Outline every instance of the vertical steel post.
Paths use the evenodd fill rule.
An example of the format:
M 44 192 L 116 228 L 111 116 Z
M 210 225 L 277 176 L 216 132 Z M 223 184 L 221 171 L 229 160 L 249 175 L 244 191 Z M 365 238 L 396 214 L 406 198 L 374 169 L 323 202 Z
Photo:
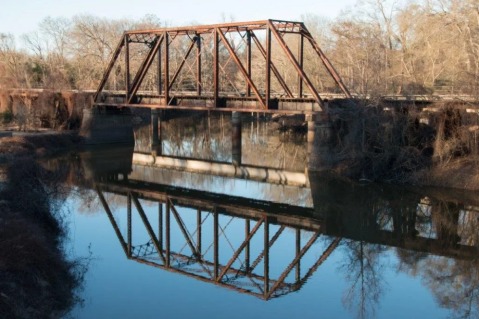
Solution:
M 300 234 L 301 236 L 301 231 L 302 230 L 298 229 L 296 231 L 296 257 L 298 257 L 300 253 L 301 249 L 301 241 Z M 296 267 L 296 282 L 299 282 L 301 278 L 300 275 L 300 260 L 298 260 Z
M 125 34 L 124 38 L 125 54 L 125 95 L 125 103 L 128 103 L 129 98 L 130 84 L 130 71 L 129 52 L 129 35 Z
M 197 46 L 197 95 L 200 96 L 201 96 L 202 90 L 202 83 L 201 85 L 202 78 L 201 61 L 202 63 L 201 54 L 201 37 L 199 34 L 196 36 Z
M 271 38 L 271 31 L 270 26 L 267 27 L 266 42 L 266 71 L 265 90 L 266 108 L 270 110 L 270 104 L 271 84 L 271 45 L 272 47 Z
M 252 56 L 251 37 L 251 33 L 250 31 L 246 31 L 247 37 L 247 62 L 247 73 L 250 78 L 251 78 L 251 62 Z M 249 97 L 251 96 L 251 87 L 248 81 L 246 81 L 247 86 L 246 89 L 246 96 Z
M 201 245 L 202 235 L 202 214 L 201 210 L 197 210 L 197 241 L 196 245 L 197 247 L 198 257 L 202 258 L 201 257 L 202 255 L 201 253 L 202 249 Z
M 245 248 L 245 265 L 246 267 L 245 272 L 249 272 L 250 266 L 250 242 L 248 241 Z M 248 237 L 250 233 L 250 221 L 251 220 L 247 219 L 245 221 L 245 241 Z
M 218 35 L 219 31 L 216 27 L 214 30 L 214 55 L 213 59 L 214 61 L 214 65 L 213 70 L 214 68 L 214 73 L 213 77 L 214 77 L 213 83 L 214 89 L 214 108 L 218 107 L 219 99 L 219 33 Z
M 164 71 L 165 75 L 164 78 L 164 89 L 165 101 L 165 105 L 169 105 L 169 36 L 168 32 L 165 32 L 164 35 L 165 48 L 164 57 Z
M 269 289 L 269 221 L 267 216 L 265 217 L 264 226 L 264 290 L 265 296 L 268 295 Z
M 166 241 L 166 245 L 165 250 L 166 254 L 165 259 L 166 257 L 166 267 L 170 268 L 170 202 L 168 197 L 167 196 L 166 204 L 165 221 Z
M 132 222 L 131 199 L 131 195 L 132 194 L 128 193 L 127 200 L 127 229 L 128 233 L 127 233 L 128 253 L 128 257 L 131 257 L 132 253 Z
M 300 39 L 298 45 L 298 63 L 301 70 L 303 70 L 304 62 L 304 37 L 302 33 L 298 36 L 300 36 Z M 298 75 L 298 98 L 302 98 L 303 92 L 303 81 L 300 75 Z
M 214 231 L 214 280 L 216 281 L 218 277 L 219 273 L 219 266 L 218 268 L 219 262 L 219 240 L 218 213 L 214 207 L 214 213 L 213 211 L 214 217 L 213 225 Z
M 159 203 L 159 217 L 158 221 L 159 221 L 158 235 L 159 245 L 161 250 L 163 250 L 163 205 L 160 201 Z
M 163 91 L 162 82 L 162 57 L 161 44 L 160 47 L 158 50 L 158 88 L 158 94 L 161 95 Z

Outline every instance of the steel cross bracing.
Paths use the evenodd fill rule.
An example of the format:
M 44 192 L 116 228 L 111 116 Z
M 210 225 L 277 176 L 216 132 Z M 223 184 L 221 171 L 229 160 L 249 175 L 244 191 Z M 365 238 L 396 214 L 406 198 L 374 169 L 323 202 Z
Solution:
M 334 239 L 311 267 L 305 273 L 301 271 L 301 260 L 315 242 L 320 235 L 319 231 L 311 232 L 312 236 L 302 248 L 301 241 L 302 229 L 295 228 L 295 240 L 296 254 L 278 278 L 271 278 L 269 274 L 270 264 L 270 252 L 274 244 L 284 231 L 286 225 L 281 225 L 271 238 L 269 233 L 272 217 L 265 214 L 258 218 L 242 218 L 245 226 L 244 239 L 239 247 L 234 247 L 228 238 L 227 229 L 232 220 L 241 218 L 234 216 L 223 226 L 219 223 L 220 207 L 215 207 L 209 212 L 197 210 L 196 227 L 195 232 L 190 232 L 183 221 L 183 216 L 177 209 L 175 202 L 182 199 L 172 196 L 168 196 L 165 203 L 159 202 L 158 217 L 158 230 L 156 234 L 139 201 L 139 195 L 134 192 L 129 192 L 127 196 L 127 240 L 123 236 L 100 187 L 96 187 L 97 194 L 108 216 L 127 258 L 148 265 L 194 278 L 206 282 L 258 297 L 265 300 L 279 297 L 291 292 L 297 291 L 327 258 L 341 242 L 340 238 Z M 133 206 L 139 215 L 149 239 L 144 243 L 137 245 L 132 245 L 132 215 L 134 211 Z M 177 251 L 171 250 L 171 230 L 174 222 L 186 240 L 183 247 Z M 263 233 L 263 250 L 253 261 L 251 253 L 251 240 L 259 235 L 261 228 Z M 208 246 L 203 247 L 204 239 L 203 226 L 205 221 L 213 219 L 213 242 Z M 220 264 L 219 243 L 222 236 L 228 244 L 229 249 L 222 248 L 221 252 L 231 251 L 231 257 L 226 264 Z M 213 260 L 207 260 L 206 255 L 213 248 Z M 294 281 L 287 280 L 288 275 L 295 269 Z M 263 270 L 258 272 L 257 267 L 263 261 Z M 239 267 L 233 267 L 234 262 L 239 262 Z
M 302 22 L 271 20 L 252 22 L 234 23 L 125 32 L 114 51 L 94 98 L 96 106 L 165 108 L 207 110 L 274 112 L 287 110 L 291 113 L 309 113 L 322 110 L 323 99 L 318 90 L 318 83 L 307 73 L 305 53 L 308 48 L 314 58 L 308 62 L 315 66 L 322 65 L 327 72 L 321 75 L 331 78 L 336 87 L 337 92 L 342 92 L 345 98 L 351 98 L 351 95 L 331 63 Z M 287 75 L 285 66 L 280 70 L 273 59 L 278 55 L 282 55 L 295 76 Z

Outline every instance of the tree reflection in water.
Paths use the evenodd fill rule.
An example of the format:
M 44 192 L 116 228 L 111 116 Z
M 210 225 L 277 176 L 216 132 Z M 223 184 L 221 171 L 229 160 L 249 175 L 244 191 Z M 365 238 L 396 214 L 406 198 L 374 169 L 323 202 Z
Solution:
M 79 293 L 82 287 L 84 276 L 88 268 L 89 258 L 70 259 L 65 253 L 64 244 L 67 239 L 66 225 L 63 220 L 64 216 L 64 205 L 67 198 L 72 195 L 72 187 L 65 182 L 70 171 L 68 166 L 49 171 L 33 161 L 17 161 L 4 169 L 5 179 L 0 188 L 0 265 L 0 318 L 63 318 L 77 305 L 82 302 Z
M 331 179 L 324 177 L 311 179 L 312 192 L 316 213 L 325 220 L 325 231 L 327 235 L 344 237 L 341 248 L 341 260 L 337 269 L 350 287 L 344 292 L 343 301 L 344 306 L 359 318 L 369 318 L 374 317 L 383 297 L 389 288 L 387 282 L 388 272 L 401 272 L 413 277 L 420 277 L 423 283 L 432 293 L 439 307 L 452 310 L 455 318 L 474 318 L 479 316 L 479 297 L 478 285 L 479 281 L 478 258 L 478 225 L 477 202 L 472 195 L 462 201 L 461 194 L 449 193 L 428 189 L 419 194 L 412 190 L 384 185 L 359 185 Z M 391 259 L 391 250 L 396 252 L 397 262 Z M 470 206 L 463 204 L 469 200 Z

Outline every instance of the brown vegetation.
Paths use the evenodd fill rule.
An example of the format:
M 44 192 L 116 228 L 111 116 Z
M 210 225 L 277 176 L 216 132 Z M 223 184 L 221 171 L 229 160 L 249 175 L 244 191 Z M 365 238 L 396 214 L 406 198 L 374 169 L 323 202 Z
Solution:
M 81 92 L 42 90 L 41 91 L 27 90 L 0 89 L 0 113 L 5 114 L 7 113 L 12 115 L 9 121 L 4 120 L 2 124 L 10 128 L 17 128 L 24 131 L 29 130 L 37 130 L 41 128 L 62 129 L 78 129 L 80 126 L 84 108 L 90 108 L 92 104 L 92 97 L 93 93 Z
M 412 108 L 392 107 L 386 108 L 381 104 L 358 107 L 337 107 L 330 110 L 330 115 L 334 125 L 333 148 L 330 160 L 336 174 L 356 180 L 362 180 L 402 183 L 408 183 L 474 189 L 478 189 L 479 173 L 479 158 L 477 134 L 477 126 L 479 119 L 476 114 L 469 115 L 463 111 L 458 110 L 456 105 L 444 103 L 432 114 Z M 423 123 L 425 119 L 430 123 Z

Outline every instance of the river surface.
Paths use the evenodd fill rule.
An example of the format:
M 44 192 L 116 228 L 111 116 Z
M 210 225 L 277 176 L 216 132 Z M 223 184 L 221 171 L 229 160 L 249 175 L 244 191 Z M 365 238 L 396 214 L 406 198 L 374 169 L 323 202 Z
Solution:
M 52 170 L 69 167 L 68 183 L 73 188 L 66 202 L 68 239 L 65 245 L 70 258 L 91 256 L 81 294 L 83 302 L 70 313 L 75 318 L 417 318 L 478 317 L 479 293 L 478 243 L 479 205 L 476 194 L 435 189 L 402 188 L 385 185 L 349 183 L 306 172 L 307 152 L 304 134 L 281 128 L 281 122 L 245 117 L 242 126 L 241 176 L 232 176 L 227 170 L 233 158 L 231 117 L 193 118 L 188 121 L 172 118 L 161 123 L 161 142 L 151 147 L 150 126 L 144 125 L 137 129 L 135 147 L 99 148 L 44 161 L 43 165 Z M 262 169 L 270 175 L 295 176 L 295 180 L 289 178 L 267 182 L 261 179 Z M 194 171 L 185 169 L 187 159 L 195 159 L 205 167 Z M 156 154 L 155 164 L 138 161 L 138 154 L 150 155 Z M 176 167 L 162 165 L 159 157 L 174 160 Z M 214 174 L 207 171 L 216 165 L 220 167 Z

